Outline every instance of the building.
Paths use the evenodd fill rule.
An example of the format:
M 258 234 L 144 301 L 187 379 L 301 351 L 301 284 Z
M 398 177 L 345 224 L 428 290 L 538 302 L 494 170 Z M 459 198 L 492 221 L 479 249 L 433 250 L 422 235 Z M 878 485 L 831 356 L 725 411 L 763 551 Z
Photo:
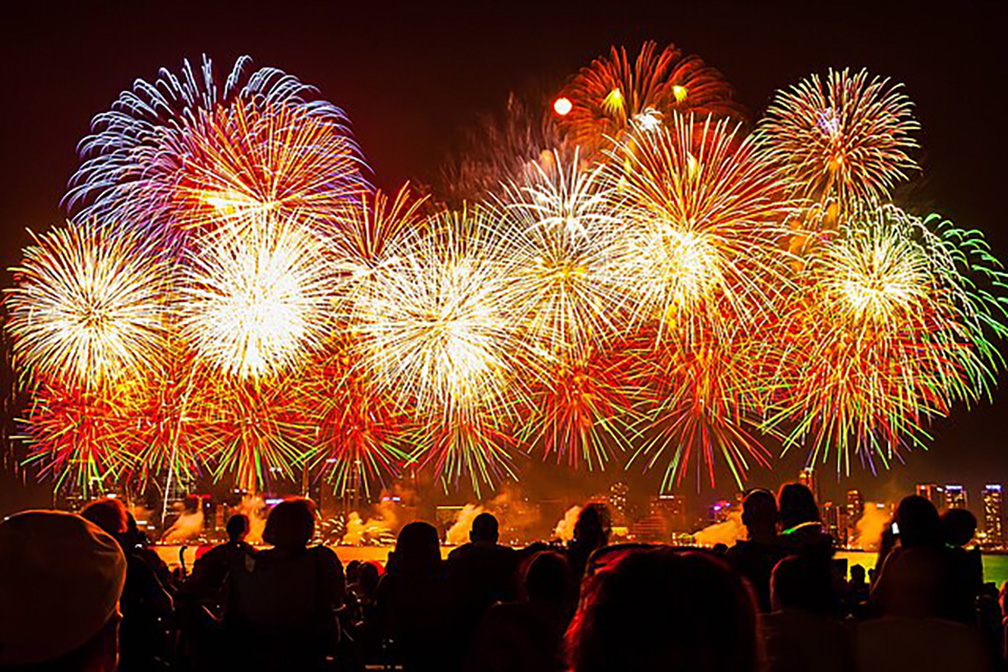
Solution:
M 801 485 L 807 486 L 812 493 L 816 501 L 819 502 L 820 498 L 819 484 L 817 476 L 813 468 L 809 467 L 806 467 L 799 472 L 798 481 Z
M 839 546 L 846 546 L 848 526 L 847 521 L 848 518 L 845 506 L 837 505 L 832 502 L 825 502 L 821 508 L 822 522 L 824 530 L 832 536 Z
M 945 485 L 945 509 L 957 508 L 968 509 L 967 494 L 962 485 L 952 484 Z
M 685 499 L 680 496 L 672 494 L 654 496 L 650 501 L 649 512 L 650 516 L 659 516 L 666 522 L 668 530 L 675 532 L 688 532 L 688 523 L 686 513 Z
M 998 484 L 988 484 L 983 489 L 981 495 L 983 503 L 983 525 L 986 545 L 1003 549 L 1005 540 L 1004 533 L 1004 507 L 1002 493 L 1002 486 Z
M 627 504 L 629 493 L 629 488 L 627 484 L 622 482 L 617 482 L 611 486 L 610 490 L 609 499 L 615 517 L 621 519 L 625 519 L 627 511 Z
M 864 500 L 861 492 L 857 489 L 852 489 L 847 492 L 847 516 L 849 525 L 854 526 L 861 518 L 864 512 Z
M 937 484 L 931 483 L 917 484 L 916 489 L 916 495 L 927 499 L 939 510 L 946 506 L 943 487 Z
M 725 522 L 729 519 L 732 509 L 732 503 L 726 500 L 720 500 L 711 505 L 710 509 L 708 511 L 708 523 L 713 524 Z

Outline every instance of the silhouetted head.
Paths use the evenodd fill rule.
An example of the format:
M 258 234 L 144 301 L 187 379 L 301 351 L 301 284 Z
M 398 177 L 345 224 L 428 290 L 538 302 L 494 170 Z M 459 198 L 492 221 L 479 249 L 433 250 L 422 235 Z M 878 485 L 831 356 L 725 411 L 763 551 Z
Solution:
M 357 583 L 363 593 L 368 596 L 373 596 L 378 584 L 381 573 L 378 563 L 372 561 L 368 561 L 360 564 Z
M 263 533 L 263 541 L 279 549 L 290 550 L 297 550 L 305 548 L 314 535 L 315 523 L 315 507 L 313 502 L 307 498 L 293 497 L 278 503 L 269 513 Z
M 855 563 L 850 569 L 850 576 L 853 583 L 861 584 L 865 582 L 866 575 L 866 571 L 864 567 Z
M 120 619 L 119 602 L 125 582 L 127 561 L 117 540 L 96 525 L 77 515 L 55 511 L 28 511 L 11 516 L 0 524 L 0 669 L 70 671 L 115 670 L 118 627 Z
M 522 586 L 528 601 L 541 602 L 562 605 L 576 596 L 576 582 L 573 570 L 565 556 L 554 551 L 541 551 L 532 557 L 525 570 Z
M 120 500 L 115 498 L 103 498 L 89 503 L 81 512 L 81 516 L 117 539 L 121 539 L 128 529 L 128 513 L 126 508 Z
M 575 543 L 584 545 L 591 548 L 607 545 L 611 530 L 611 517 L 609 511 L 602 503 L 590 503 L 582 509 L 575 524 L 573 539 Z
M 248 517 L 244 514 L 239 513 L 231 516 L 228 520 L 226 526 L 226 531 L 231 542 L 236 542 L 244 539 L 250 530 L 250 522 Z
M 812 493 L 808 487 L 798 483 L 789 483 L 782 486 L 778 494 L 778 502 L 779 516 L 782 528 L 788 529 L 804 523 L 820 521 L 819 511 Z
M 830 591 L 829 576 L 823 573 L 815 560 L 807 555 L 793 555 L 780 560 L 773 569 L 770 582 L 772 608 L 776 610 L 787 608 L 797 609 L 820 614 L 829 608 L 831 596 Z
M 977 527 L 977 519 L 971 512 L 965 509 L 954 508 L 946 511 L 941 517 L 941 522 L 944 541 L 952 546 L 961 547 L 969 543 L 975 534 Z
M 902 499 L 897 508 L 895 518 L 899 528 L 900 543 L 905 548 L 920 546 L 939 546 L 942 542 L 941 520 L 935 506 L 926 498 L 916 495 L 911 495 Z
M 751 491 L 745 498 L 743 504 L 742 521 L 747 529 L 749 540 L 765 540 L 774 538 L 776 534 L 776 527 L 778 515 L 777 503 L 773 495 L 769 490 L 759 488 Z
M 427 522 L 415 521 L 404 526 L 398 536 L 395 549 L 395 565 L 396 571 L 404 573 L 424 573 L 434 570 L 439 567 L 441 562 L 440 545 L 437 530 Z
M 499 538 L 499 529 L 497 519 L 490 513 L 485 512 L 476 516 L 473 521 L 469 539 L 473 542 L 485 542 L 496 543 Z
M 604 567 L 587 580 L 578 610 L 567 632 L 568 660 L 572 672 L 613 672 L 627 670 L 665 670 L 673 672 L 750 672 L 757 669 L 756 609 L 748 587 L 721 560 L 704 553 L 678 553 L 671 548 L 630 552 L 613 564 Z

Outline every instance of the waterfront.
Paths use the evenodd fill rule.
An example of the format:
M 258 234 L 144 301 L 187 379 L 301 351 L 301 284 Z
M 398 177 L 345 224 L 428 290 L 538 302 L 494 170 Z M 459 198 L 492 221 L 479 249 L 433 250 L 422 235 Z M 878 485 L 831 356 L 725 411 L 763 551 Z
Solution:
M 388 546 L 332 546 L 344 566 L 352 560 L 385 562 L 392 547 Z M 985 581 L 994 583 L 1000 587 L 1008 579 L 1008 555 L 998 554 L 984 554 L 983 559 Z M 839 551 L 836 557 L 846 559 L 849 566 L 857 564 L 869 569 L 874 566 L 876 556 L 875 552 L 855 551 Z M 158 545 L 154 547 L 162 559 L 173 568 L 179 566 L 179 546 Z M 197 548 L 196 546 L 187 546 L 185 552 L 185 562 L 187 569 L 191 569 Z M 441 546 L 441 553 L 444 558 L 455 547 L 449 546 Z

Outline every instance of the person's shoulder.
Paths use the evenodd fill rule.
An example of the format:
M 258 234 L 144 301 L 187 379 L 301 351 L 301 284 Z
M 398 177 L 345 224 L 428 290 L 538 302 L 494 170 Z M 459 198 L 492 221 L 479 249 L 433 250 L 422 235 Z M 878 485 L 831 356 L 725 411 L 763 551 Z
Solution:
M 309 552 L 314 553 L 321 562 L 328 564 L 332 564 L 342 566 L 338 556 L 334 550 L 327 546 L 322 544 L 320 544 L 309 548 Z

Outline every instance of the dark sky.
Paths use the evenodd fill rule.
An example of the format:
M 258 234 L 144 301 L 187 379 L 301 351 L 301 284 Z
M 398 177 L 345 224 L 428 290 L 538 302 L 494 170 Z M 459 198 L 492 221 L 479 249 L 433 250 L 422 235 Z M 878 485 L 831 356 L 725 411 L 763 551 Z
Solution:
M 915 208 L 937 209 L 964 227 L 984 229 L 1000 257 L 1008 259 L 1008 224 L 1004 219 L 1008 156 L 1005 59 L 1008 11 L 1002 2 L 896 3 L 632 2 L 522 3 L 512 2 L 416 3 L 273 0 L 269 3 L 89 2 L 5 4 L 0 21 L 0 228 L 0 258 L 3 268 L 17 262 L 27 226 L 40 231 L 60 219 L 59 200 L 76 163 L 75 147 L 94 114 L 103 110 L 137 78 L 153 79 L 161 65 L 177 71 L 184 56 L 196 61 L 204 51 L 214 57 L 217 73 L 227 72 L 237 55 L 248 53 L 257 65 L 274 65 L 320 87 L 322 95 L 345 109 L 381 186 L 433 175 L 462 128 L 472 125 L 479 112 L 499 107 L 510 89 L 557 82 L 615 43 L 635 48 L 645 39 L 675 43 L 721 70 L 735 87 L 742 102 L 758 115 L 775 89 L 830 67 L 863 67 L 905 83 L 923 128 L 919 159 L 925 171 L 908 197 Z M 984 481 L 1008 482 L 1008 461 L 1002 451 L 1008 428 L 1008 400 L 996 392 L 995 401 L 937 424 L 932 451 L 908 455 L 908 464 L 874 478 L 861 474 L 826 487 L 837 491 L 853 482 L 871 497 L 896 494 L 922 479 L 967 483 L 973 497 Z M 773 474 L 754 472 L 754 483 L 774 484 L 794 472 L 801 460 L 789 459 Z M 0 475 L 0 511 L 26 494 Z

